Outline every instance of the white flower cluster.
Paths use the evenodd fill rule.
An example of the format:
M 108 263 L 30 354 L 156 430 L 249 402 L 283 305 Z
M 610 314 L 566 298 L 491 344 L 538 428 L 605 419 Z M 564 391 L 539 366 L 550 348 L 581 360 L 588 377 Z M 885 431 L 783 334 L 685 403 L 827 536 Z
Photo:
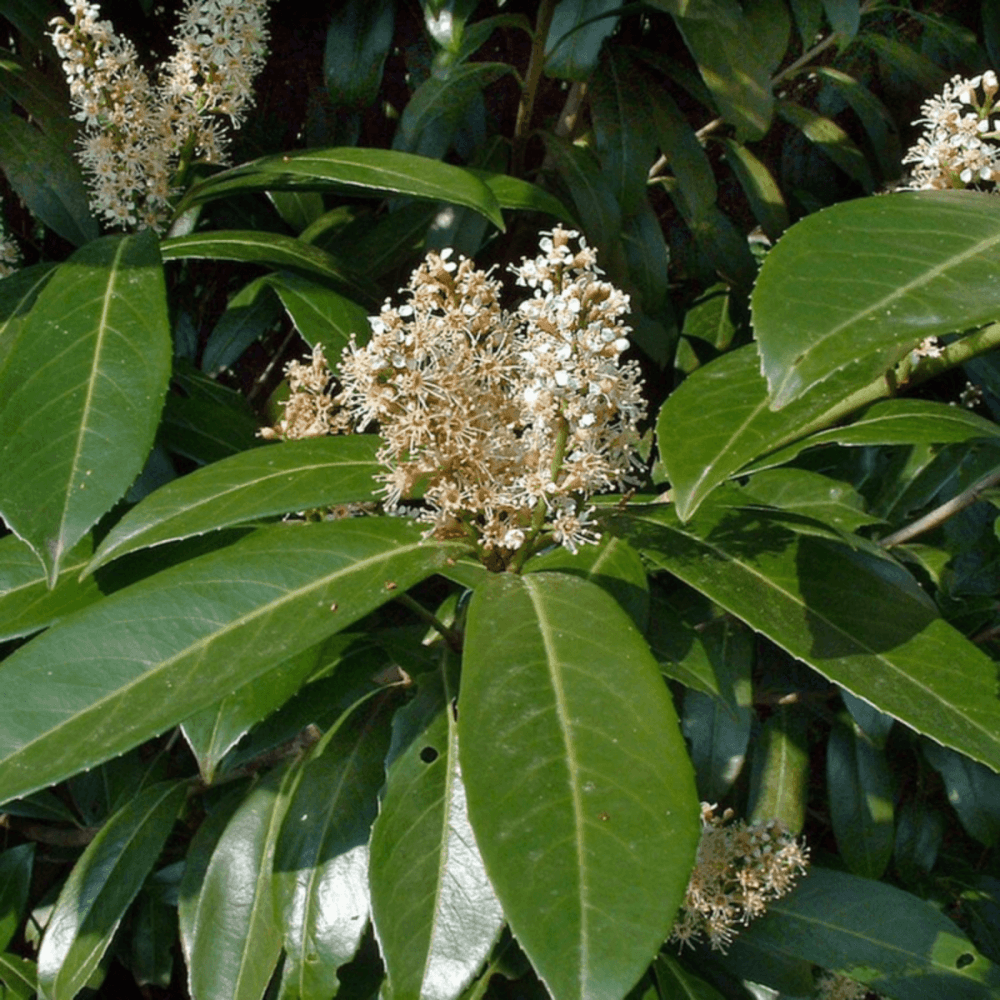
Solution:
M 1000 177 L 1000 146 L 988 140 L 1000 138 L 1000 120 L 991 121 L 990 116 L 1000 114 L 994 101 L 1000 85 L 995 72 L 991 70 L 967 80 L 957 75 L 945 86 L 941 94 L 925 102 L 921 107 L 922 117 L 913 123 L 925 125 L 925 133 L 903 158 L 903 163 L 915 163 L 909 183 L 902 187 L 910 190 L 964 188 L 997 181 Z
M 725 951 L 738 929 L 764 913 L 768 903 L 790 892 L 798 876 L 805 873 L 808 862 L 808 850 L 777 822 L 749 825 L 743 821 L 732 821 L 732 810 L 726 810 L 721 817 L 715 815 L 716 805 L 702 802 L 702 832 L 696 859 L 679 917 L 673 928 L 670 941 L 689 946 L 706 936 L 713 950 Z
M 501 307 L 501 282 L 448 250 L 430 254 L 409 280 L 403 305 L 385 304 L 379 316 L 371 319 L 372 337 L 364 347 L 351 342 L 336 371 L 342 388 L 335 401 L 340 409 L 322 416 L 329 431 L 364 430 L 375 423 L 385 443 L 378 455 L 387 470 L 382 476 L 387 511 L 410 514 L 430 524 L 437 537 L 470 537 L 504 563 L 528 541 L 559 543 L 571 550 L 598 539 L 586 501 L 592 493 L 633 481 L 635 428 L 646 412 L 637 363 L 618 360 L 629 343 L 622 318 L 629 308 L 629 297 L 601 278 L 594 252 L 577 233 L 558 228 L 541 236 L 539 256 L 510 269 L 531 296 L 512 312 Z M 295 402 L 294 394 L 274 435 L 290 437 L 290 416 L 302 410 L 311 416 L 302 424 L 315 430 L 316 399 Z M 416 507 L 406 502 L 420 496 Z
M 187 0 L 174 40 L 176 48 L 154 85 L 140 65 L 134 44 L 116 35 L 112 23 L 99 20 L 99 6 L 86 0 L 66 0 L 74 21 L 53 18 L 52 38 L 67 77 L 76 118 L 84 124 L 80 158 L 91 187 L 91 208 L 119 229 L 141 225 L 160 229 L 168 219 L 178 171 L 195 156 L 212 163 L 225 163 L 228 140 L 223 124 L 224 116 L 237 128 L 253 100 L 252 84 L 265 59 L 267 34 L 265 23 L 267 0 Z

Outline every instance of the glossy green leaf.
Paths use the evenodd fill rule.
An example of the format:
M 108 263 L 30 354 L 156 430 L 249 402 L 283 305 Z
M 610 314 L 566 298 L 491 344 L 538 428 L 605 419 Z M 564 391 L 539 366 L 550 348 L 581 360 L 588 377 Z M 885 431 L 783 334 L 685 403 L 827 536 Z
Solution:
M 887 66 L 890 72 L 894 71 L 908 78 L 924 93 L 929 95 L 938 93 L 949 76 L 950 71 L 919 51 L 916 47 L 899 38 L 873 32 L 862 32 L 857 37 L 857 41 L 872 50 Z
M 786 55 L 791 33 L 791 17 L 785 0 L 747 0 L 744 4 L 745 15 L 750 37 L 749 42 L 763 67 L 768 74 L 773 74 Z
M 137 985 L 168 989 L 171 983 L 173 968 L 173 950 L 177 937 L 177 917 L 175 907 L 167 904 L 147 889 L 139 893 L 132 915 L 129 966 Z
M 325 208 L 322 195 L 318 192 L 300 191 L 268 191 L 267 196 L 281 218 L 295 234 L 299 235 L 324 214 Z
M 622 5 L 615 0 L 560 0 L 554 11 L 545 44 L 545 73 L 550 77 L 580 81 L 586 81 L 595 69 L 604 40 L 615 30 L 618 20 L 616 9 Z
M 194 258 L 242 261 L 277 268 L 286 268 L 330 281 L 341 287 L 351 288 L 358 279 L 347 273 L 339 260 L 320 248 L 285 234 L 266 232 L 233 230 L 223 231 L 198 232 L 165 240 L 160 244 L 164 261 Z
M 157 441 L 169 452 L 190 459 L 199 465 L 213 463 L 261 446 L 265 443 L 257 434 L 259 421 L 247 410 L 244 398 L 220 385 L 220 394 L 214 397 L 188 396 L 173 392 L 167 394 Z
M 160 854 L 187 793 L 186 782 L 170 781 L 145 788 L 109 819 L 90 843 L 73 868 L 61 891 L 43 937 L 38 959 L 39 988 L 49 1000 L 72 1000 L 97 968 L 122 918 Z
M 272 867 L 275 847 L 296 772 L 280 769 L 270 772 L 244 799 L 226 826 L 213 851 L 202 882 L 190 929 L 191 937 L 188 964 L 189 987 L 193 1000 L 260 1000 L 276 966 L 282 948 L 282 930 L 275 911 Z
M 60 140 L 45 134 L 34 125 L 9 111 L 0 112 L 0 168 L 13 189 L 22 198 L 36 218 L 75 246 L 81 246 L 99 237 L 99 228 L 89 208 L 87 192 L 78 165 Z M 39 170 L 39 164 L 44 164 L 45 170 Z
M 896 828 L 896 838 L 893 850 L 893 866 L 906 882 L 919 884 L 919 880 L 933 869 L 938 857 L 947 825 L 946 818 L 941 811 L 923 802 L 909 800 L 904 801 L 897 817 Z M 987 955 L 996 961 L 1000 955 Z
M 721 994 L 706 982 L 697 976 L 668 953 L 660 953 L 654 961 L 653 968 L 659 988 L 659 996 L 665 1000 L 722 1000 Z
M 699 71 L 724 119 L 736 128 L 738 141 L 753 141 L 763 137 L 770 125 L 774 104 L 767 67 L 746 43 L 753 31 L 746 16 L 734 1 L 727 4 L 734 27 L 730 29 L 711 21 L 684 16 L 676 19 L 686 45 L 697 63 Z
M 398 715 L 386 782 L 386 791 L 371 837 L 371 885 L 373 920 L 387 970 L 389 988 L 395 1000 L 450 1000 L 458 996 L 479 970 L 499 934 L 504 917 L 483 866 L 467 814 L 466 793 L 460 773 L 457 729 L 453 707 L 454 689 L 438 675 L 424 676 L 418 698 Z
M 231 456 L 167 484 L 144 499 L 115 525 L 99 546 L 88 572 L 128 552 L 277 514 L 373 499 L 374 474 L 380 467 L 374 457 L 382 439 L 374 435 L 347 435 L 287 441 Z
M 38 559 L 28 546 L 13 534 L 0 539 L 0 641 L 24 636 L 53 624 L 65 616 L 98 600 L 102 595 L 94 579 L 78 582 L 77 577 L 89 562 L 93 552 L 93 542 L 88 534 L 68 553 L 54 587 L 49 589 L 45 572 Z
M 218 703 L 204 708 L 185 719 L 182 725 L 184 735 L 197 761 L 203 781 L 208 785 L 214 781 L 218 766 L 227 753 L 249 730 L 252 725 L 260 721 L 291 698 L 315 670 L 318 664 L 319 647 L 312 647 L 278 663 L 262 674 L 242 684 L 234 683 L 234 688 Z
M 769 408 L 766 383 L 759 370 L 759 360 L 752 344 L 732 351 L 697 369 L 669 396 L 661 408 L 656 425 L 657 447 L 673 488 L 673 497 L 682 520 L 691 517 L 711 491 L 754 459 L 804 435 L 810 429 L 832 423 L 840 414 L 835 408 L 841 397 L 835 383 L 822 392 L 812 392 L 777 414 Z
M 202 370 L 214 374 L 236 362 L 250 346 L 275 324 L 281 312 L 275 297 L 270 290 L 265 276 L 252 281 L 234 295 L 207 340 L 201 362 Z
M 800 833 L 804 824 L 810 776 L 810 761 L 807 742 L 807 729 L 809 718 L 799 707 L 792 705 L 778 705 L 774 713 L 766 721 L 755 744 L 749 808 L 749 823 L 762 823 L 777 820 L 796 836 Z
M 44 133 L 59 141 L 65 150 L 70 148 L 77 135 L 78 124 L 72 119 L 67 90 L 52 76 L 45 73 L 40 66 L 33 65 L 31 55 L 19 56 L 9 51 L 0 51 L 0 91 L 26 112 L 30 120 Z M 1 13 L 7 17 L 9 4 L 5 4 Z M 49 31 L 43 14 L 41 22 L 44 29 Z
M 250 191 L 304 189 L 336 192 L 358 196 L 369 196 L 393 193 L 463 205 L 481 213 L 503 231 L 504 226 L 497 202 L 489 188 L 470 172 L 449 164 L 399 151 L 364 148 L 330 148 L 265 157 L 220 173 L 192 188 L 177 208 L 178 215 L 189 207 L 217 198 Z
M 1000 994 L 1000 970 L 977 952 L 959 928 L 948 919 L 933 904 L 887 884 L 813 866 L 792 893 L 768 905 L 768 913 L 741 933 L 741 939 L 780 956 L 799 958 L 867 984 L 871 989 L 897 1000 L 980 1000 Z
M 109 237 L 90 243 L 64 263 L 40 293 L 0 376 L 0 508 L 7 525 L 31 546 L 44 564 L 50 584 L 54 583 L 65 555 L 126 490 L 141 469 L 153 441 L 170 371 L 171 346 L 163 275 L 154 233 L 147 231 L 135 237 Z
M 26 317 L 30 312 L 39 293 L 55 272 L 59 265 L 48 263 L 21 268 L 0 281 L 0 380 L 16 343 L 21 335 Z
M 697 614 L 693 622 L 684 597 L 689 597 L 694 592 L 680 593 L 672 592 L 658 583 L 653 583 L 650 597 L 650 621 L 647 637 L 650 648 L 660 665 L 663 674 L 689 688 L 711 695 L 724 696 L 720 680 L 716 675 L 715 668 L 701 636 L 705 618 Z M 711 618 L 706 607 L 706 616 Z
M 807 107 L 788 100 L 779 100 L 776 106 L 777 112 L 785 121 L 799 129 L 806 138 L 820 149 L 842 170 L 862 187 L 866 193 L 871 193 L 876 185 L 866 157 L 849 136 L 837 123 Z
M 392 45 L 394 22 L 394 4 L 385 0 L 347 0 L 334 9 L 329 19 L 323 65 L 327 91 L 335 107 L 365 108 L 376 99 L 381 82 L 385 60 Z
M 481 97 L 485 88 L 513 70 L 508 64 L 497 62 L 473 62 L 451 67 L 442 75 L 432 75 L 418 87 L 403 111 L 393 143 L 395 150 L 437 159 L 444 156 L 450 148 L 455 134 L 465 119 L 472 102 Z
M 572 226 L 578 225 L 572 214 L 558 198 L 536 185 L 505 173 L 474 169 L 469 171 L 488 186 L 501 208 L 538 212 L 550 215 Z
M 685 890 L 698 837 L 698 808 L 691 770 L 669 694 L 644 640 L 612 598 L 592 583 L 560 572 L 524 575 L 492 574 L 473 594 L 468 616 L 459 707 L 459 751 L 471 820 L 488 874 L 515 936 L 555 1000 L 624 994 L 637 980 L 664 939 Z
M 4 987 L 3 1000 L 32 1000 L 36 996 L 37 986 L 37 968 L 35 963 L 16 955 L 5 952 L 0 952 L 0 983 Z
M 274 664 L 340 630 L 429 575 L 463 550 L 458 544 L 422 543 L 420 527 L 399 518 L 368 518 L 261 528 L 231 545 L 168 569 L 109 597 L 43 633 L 4 661 L 5 697 L 0 705 L 0 802 L 47 785 L 130 748 L 223 698 L 235 685 L 266 672 Z
M 27 902 L 32 875 L 35 847 L 35 843 L 27 843 L 5 849 L 0 855 L 0 951 L 6 948 L 13 939 L 22 921 Z
M 974 761 L 945 748 L 931 744 L 924 744 L 923 751 L 929 762 L 941 775 L 949 801 L 967 832 L 985 846 L 992 847 L 1000 838 L 1000 776 Z
M 726 149 L 726 161 L 732 169 L 749 202 L 754 215 L 767 237 L 773 241 L 777 240 L 789 225 L 789 215 L 780 187 L 766 166 L 744 145 L 725 137 L 722 141 Z
M 875 746 L 849 717 L 834 724 L 827 747 L 826 766 L 831 821 L 841 856 L 852 873 L 876 880 L 882 876 L 891 856 L 895 837 L 892 777 L 884 750 Z
M 361 343 L 365 342 L 370 334 L 367 309 L 324 285 L 289 271 L 268 276 L 268 284 L 276 293 L 286 311 L 305 341 L 311 346 L 321 343 L 331 364 L 335 363 L 353 336 Z
M 383 696 L 381 704 L 361 708 L 328 732 L 304 764 L 279 837 L 274 863 L 276 903 L 282 915 L 286 956 L 281 995 L 298 1000 L 329 1000 L 339 989 L 337 969 L 355 956 L 368 922 L 370 906 L 368 882 L 369 857 L 368 840 L 378 809 L 378 792 L 385 779 L 384 759 L 389 746 L 389 710 L 393 704 Z
M 829 444 L 857 447 L 875 445 L 916 445 L 970 442 L 977 438 L 1000 438 L 1000 426 L 963 408 L 927 400 L 897 398 L 876 403 L 866 409 L 851 423 L 816 433 L 769 454 L 749 468 L 759 469 L 789 462 L 807 449 Z
M 840 371 L 848 372 L 857 387 L 872 381 L 928 336 L 967 328 L 1000 317 L 1000 287 L 992 280 L 1000 237 L 1000 207 L 989 195 L 967 191 L 904 192 L 843 203 L 808 216 L 787 232 L 766 258 L 752 298 L 753 321 L 773 407 L 783 407 Z
M 528 561 L 525 566 L 526 572 L 561 571 L 592 581 L 612 595 L 641 631 L 645 631 L 650 617 L 649 589 L 644 565 L 638 553 L 622 540 L 606 535 L 597 544 L 581 546 L 575 554 L 561 546 Z
M 913 579 L 895 564 L 822 538 L 802 536 L 753 512 L 721 508 L 702 511 L 697 519 L 683 526 L 672 508 L 653 507 L 613 516 L 611 529 L 629 540 L 650 562 L 676 575 L 831 680 L 929 737 L 1000 770 L 1000 712 L 993 661 L 941 618 Z
M 650 82 L 631 58 L 619 48 L 606 48 L 589 84 L 590 109 L 597 148 L 603 170 L 618 203 L 627 216 L 646 203 L 648 174 L 656 155 L 657 129 L 648 112 Z

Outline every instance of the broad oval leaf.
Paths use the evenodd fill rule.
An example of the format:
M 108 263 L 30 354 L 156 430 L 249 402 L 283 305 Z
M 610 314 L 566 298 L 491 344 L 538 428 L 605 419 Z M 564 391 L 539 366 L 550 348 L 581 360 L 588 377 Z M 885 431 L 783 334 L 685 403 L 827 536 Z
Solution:
M 1000 969 L 978 953 L 959 928 L 930 903 L 890 885 L 841 872 L 814 867 L 792 893 L 769 904 L 767 914 L 741 933 L 740 942 L 779 956 L 805 960 L 867 984 L 869 988 L 897 1000 L 978 1000 L 996 996 L 1000 987 Z
M 640 976 L 668 933 L 687 884 L 698 839 L 698 804 L 691 769 L 669 693 L 646 643 L 614 599 L 593 583 L 560 572 L 524 575 L 493 574 L 474 591 L 469 610 L 459 705 L 459 750 L 471 822 L 490 878 L 514 934 L 555 1000 L 624 995 Z
M 449 164 L 400 151 L 346 147 L 303 151 L 265 157 L 220 173 L 191 188 L 177 208 L 178 216 L 194 205 L 231 194 L 269 190 L 327 190 L 363 196 L 394 193 L 462 205 L 477 210 L 503 231 L 504 223 L 495 197 L 486 185 L 471 172 Z
M 685 581 L 829 679 L 934 740 L 1000 770 L 1000 711 L 994 662 L 941 617 L 913 579 L 897 564 L 825 539 L 799 535 L 753 511 L 720 508 L 703 510 L 689 525 L 681 525 L 673 508 L 653 507 L 613 516 L 611 529 L 627 538 L 650 562 Z
M 128 488 L 138 474 L 153 443 L 170 374 L 171 344 L 164 280 L 155 233 L 148 230 L 136 236 L 101 238 L 73 254 L 42 289 L 0 374 L 0 512 L 13 531 L 33 548 L 45 567 L 50 584 L 54 583 L 64 556 Z
M 810 215 L 791 228 L 766 257 L 752 297 L 753 323 L 773 408 L 780 409 L 839 372 L 847 372 L 858 388 L 882 374 L 924 338 L 985 323 L 1000 316 L 1000 285 L 994 280 L 1000 243 L 1000 204 L 988 194 L 966 191 L 926 191 L 898 193 L 839 204 Z
M 373 920 L 386 966 L 391 994 L 395 1000 L 452 1000 L 461 994 L 485 960 L 502 927 L 503 915 L 487 875 L 468 819 L 465 790 L 459 768 L 457 731 L 451 702 L 454 691 L 434 676 L 422 679 L 419 697 L 399 714 L 394 733 L 395 756 L 387 770 L 386 791 L 371 837 L 371 883 Z
M 422 543 L 420 527 L 406 520 L 385 517 L 260 528 L 230 546 L 173 567 L 117 593 L 63 621 L 14 653 L 4 664 L 4 698 L 0 703 L 0 802 L 40 788 L 130 748 L 224 697 L 238 683 L 262 674 L 278 662 L 344 628 L 429 575 L 463 550 L 457 543 Z
M 378 809 L 378 792 L 385 779 L 384 761 L 390 738 L 388 710 L 393 705 L 384 697 L 381 703 L 354 712 L 327 733 L 304 764 L 279 836 L 274 863 L 276 904 L 283 916 L 286 957 L 282 981 L 284 994 L 303 1000 L 327 1000 L 339 990 L 337 969 L 355 956 L 368 922 L 370 903 L 368 885 L 369 854 L 368 841 Z
M 375 472 L 381 468 L 374 458 L 382 439 L 373 435 L 348 435 L 290 441 L 232 455 L 161 487 L 128 512 L 104 539 L 86 572 L 92 572 L 98 567 L 129 552 L 272 515 L 372 499 Z
M 276 966 L 282 947 L 282 934 L 274 906 L 272 869 L 275 847 L 297 771 L 277 769 L 269 773 L 248 795 L 236 810 L 219 839 L 206 868 L 190 927 L 189 983 L 192 1000 L 260 1000 Z
M 72 1000 L 95 971 L 122 918 L 160 854 L 187 793 L 187 783 L 168 780 L 144 789 L 108 820 L 88 846 L 74 866 L 60 894 L 48 923 L 39 953 L 39 988 L 49 1000 Z

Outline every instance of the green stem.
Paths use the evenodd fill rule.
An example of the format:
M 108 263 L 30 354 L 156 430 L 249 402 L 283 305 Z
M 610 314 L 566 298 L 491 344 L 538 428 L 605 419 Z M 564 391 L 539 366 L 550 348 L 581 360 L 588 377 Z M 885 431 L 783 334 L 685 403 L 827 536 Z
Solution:
M 519 178 L 523 173 L 525 152 L 534 105 L 545 62 L 545 47 L 555 7 L 555 0 L 542 0 L 539 6 L 525 80 L 521 98 L 518 108 L 513 139 L 512 175 Z
M 460 634 L 443 623 L 433 614 L 404 592 L 395 598 L 401 604 L 409 609 L 438 632 L 453 651 L 461 653 L 462 648 L 462 639 Z

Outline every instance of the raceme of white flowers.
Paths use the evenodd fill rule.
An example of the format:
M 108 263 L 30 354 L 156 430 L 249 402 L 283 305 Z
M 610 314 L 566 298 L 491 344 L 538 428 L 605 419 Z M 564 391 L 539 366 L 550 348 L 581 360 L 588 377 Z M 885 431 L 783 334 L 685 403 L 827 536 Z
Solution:
M 266 0 L 187 0 L 174 38 L 175 50 L 153 83 L 141 66 L 133 43 L 115 34 L 112 22 L 99 20 L 99 6 L 86 0 L 66 0 L 73 20 L 54 17 L 51 37 L 62 62 L 77 120 L 83 123 L 80 157 L 91 191 L 91 209 L 122 230 L 142 225 L 161 230 L 168 219 L 178 169 L 195 156 L 211 163 L 225 163 L 228 140 L 223 119 L 238 128 L 253 101 L 252 84 L 266 57 Z
M 571 550 L 598 539 L 586 501 L 590 494 L 634 481 L 636 426 L 646 413 L 637 363 L 619 361 L 631 331 L 622 321 L 630 298 L 601 277 L 594 251 L 577 232 L 559 228 L 541 235 L 539 255 L 510 269 L 527 296 L 513 312 L 501 307 L 502 282 L 449 250 L 429 254 L 410 279 L 402 305 L 385 304 L 379 316 L 371 318 L 372 339 L 361 347 L 352 338 L 333 375 L 318 345 L 309 364 L 294 362 L 287 367 L 292 392 L 279 425 L 264 435 L 286 439 L 377 428 L 384 442 L 380 452 L 385 510 L 428 522 L 435 537 L 467 537 L 506 559 L 528 540 L 559 543 Z M 422 498 L 416 506 L 406 502 L 416 494 Z M 341 390 L 332 396 L 334 378 Z
M 1000 180 L 1000 146 L 988 140 L 1000 139 L 1000 117 L 990 118 L 999 114 L 995 99 L 1000 86 L 993 70 L 967 80 L 955 75 L 941 93 L 925 102 L 921 107 L 922 117 L 913 123 L 925 126 L 924 135 L 906 153 L 902 163 L 915 163 L 911 178 L 904 189 L 944 189 L 974 187 Z

